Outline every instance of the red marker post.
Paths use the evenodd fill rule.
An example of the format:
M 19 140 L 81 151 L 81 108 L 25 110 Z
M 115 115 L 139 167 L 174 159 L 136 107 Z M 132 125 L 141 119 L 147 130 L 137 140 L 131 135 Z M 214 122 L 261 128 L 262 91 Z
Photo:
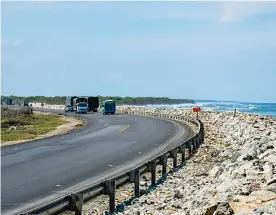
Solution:
M 197 117 L 198 119 L 198 114 L 200 111 L 201 110 L 200 107 L 194 107 L 193 110 L 193 112 L 197 113 Z

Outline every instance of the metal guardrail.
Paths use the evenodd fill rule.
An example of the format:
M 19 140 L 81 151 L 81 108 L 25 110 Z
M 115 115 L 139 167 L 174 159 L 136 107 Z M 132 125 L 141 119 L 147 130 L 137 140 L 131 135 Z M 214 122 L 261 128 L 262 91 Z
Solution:
M 193 136 L 177 147 L 173 148 L 149 161 L 147 161 L 142 165 L 112 179 L 103 181 L 97 184 L 94 184 L 79 191 L 62 197 L 22 213 L 19 215 L 48 215 L 59 214 L 66 211 L 74 211 L 76 215 L 81 215 L 83 203 L 100 195 L 109 195 L 109 211 L 111 214 L 115 212 L 116 207 L 115 202 L 115 189 L 127 183 L 134 183 L 134 197 L 140 197 L 140 189 L 139 184 L 141 175 L 147 172 L 151 172 L 151 184 L 156 185 L 156 169 L 157 165 L 162 165 L 162 177 L 167 173 L 167 158 L 173 158 L 173 168 L 177 168 L 177 156 L 179 152 L 182 156 L 181 163 L 180 165 L 184 163 L 186 159 L 186 151 L 188 150 L 189 157 L 197 150 L 204 141 L 204 129 L 203 124 L 200 120 L 189 117 L 166 115 L 163 114 L 141 113 L 125 111 L 120 111 L 120 113 L 125 114 L 143 115 L 174 120 L 177 120 L 194 124 L 197 128 L 197 130 Z

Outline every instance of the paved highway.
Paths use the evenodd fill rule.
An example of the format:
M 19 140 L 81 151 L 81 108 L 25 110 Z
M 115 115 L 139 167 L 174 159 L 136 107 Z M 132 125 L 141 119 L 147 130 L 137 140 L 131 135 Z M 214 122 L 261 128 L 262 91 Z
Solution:
M 79 189 L 92 183 L 97 182 L 107 177 L 112 177 L 121 172 L 132 168 L 143 163 L 154 156 L 159 153 L 164 151 L 173 145 L 179 144 L 192 135 L 192 131 L 189 127 L 177 122 L 131 115 L 102 115 L 100 112 L 83 115 L 87 121 L 86 126 L 76 131 L 72 131 L 66 134 L 56 136 L 15 145 L 7 146 L 2 147 L 1 178 L 1 203 L 2 214 L 6 214 L 11 215 L 30 208 L 36 205 Z M 43 111 L 58 113 L 64 113 L 60 110 L 46 110 Z

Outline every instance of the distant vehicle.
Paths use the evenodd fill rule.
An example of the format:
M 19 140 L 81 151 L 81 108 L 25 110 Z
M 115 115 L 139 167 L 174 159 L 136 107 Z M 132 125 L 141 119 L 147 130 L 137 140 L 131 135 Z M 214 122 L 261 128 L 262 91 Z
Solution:
M 84 97 L 87 99 L 88 107 L 88 111 L 98 112 L 97 111 L 97 110 L 99 106 L 99 98 L 97 97 Z
M 77 114 L 82 113 L 87 113 L 88 111 L 88 104 L 85 102 L 80 102 L 76 104 L 76 108 L 77 108 L 76 112 Z
M 116 104 L 114 100 L 107 100 L 103 102 L 102 107 L 102 113 L 105 114 L 109 114 L 107 113 L 114 114 L 115 114 L 116 110 Z
M 23 106 L 29 106 L 29 100 L 28 99 L 24 99 L 23 102 Z
M 73 101 L 75 98 L 79 98 L 76 96 L 68 96 L 66 99 L 66 104 L 64 105 L 69 106 L 73 106 Z
M 73 108 L 74 112 L 75 111 L 76 114 L 77 112 L 77 104 L 81 102 L 87 103 L 87 99 L 86 98 L 82 98 L 79 97 L 75 98 L 73 100 L 73 106 L 72 104 Z
M 10 97 L 7 101 L 7 105 L 13 105 L 13 101 Z
M 66 107 L 65 105 L 64 111 L 67 112 L 74 112 L 73 106 L 71 105 L 67 105 Z

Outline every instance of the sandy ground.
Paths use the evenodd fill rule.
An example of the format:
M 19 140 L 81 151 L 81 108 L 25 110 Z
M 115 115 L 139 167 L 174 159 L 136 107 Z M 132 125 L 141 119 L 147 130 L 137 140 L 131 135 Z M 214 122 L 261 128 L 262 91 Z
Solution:
M 14 141 L 1 142 L 1 146 L 12 145 L 22 143 L 33 140 L 41 139 L 43 138 L 61 134 L 63 134 L 72 130 L 76 129 L 76 126 L 80 124 L 83 125 L 84 125 L 84 121 L 80 119 L 78 119 L 71 117 L 65 116 L 61 116 L 60 119 L 69 122 L 67 123 L 59 126 L 54 130 L 49 132 L 43 135 L 41 135 L 35 138 L 31 139 L 20 140 Z M 38 112 L 34 111 L 34 114 L 52 114 L 50 113 L 42 112 Z

